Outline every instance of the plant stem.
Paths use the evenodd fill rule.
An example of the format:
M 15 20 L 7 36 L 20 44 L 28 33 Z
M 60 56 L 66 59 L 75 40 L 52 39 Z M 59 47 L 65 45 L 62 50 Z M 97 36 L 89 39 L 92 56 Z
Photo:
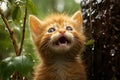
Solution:
M 26 24 L 27 12 L 27 5 L 25 8 L 25 13 L 23 26 L 22 37 L 21 43 L 18 55 L 21 55 L 22 50 L 24 41 L 25 35 L 25 28 Z
M 8 21 L 2 12 L 2 9 L 0 7 L 0 13 L 1 17 L 3 20 L 6 26 L 6 28 L 7 28 L 9 33 L 14 47 L 16 54 L 17 56 L 19 52 L 19 49 L 17 43 L 16 38 L 12 29 L 9 23 L 8 22 Z

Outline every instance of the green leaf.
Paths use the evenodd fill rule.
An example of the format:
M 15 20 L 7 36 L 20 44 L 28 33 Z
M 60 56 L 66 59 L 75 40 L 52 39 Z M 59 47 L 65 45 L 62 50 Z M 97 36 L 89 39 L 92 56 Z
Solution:
M 95 40 L 92 39 L 90 40 L 84 45 L 88 46 L 93 45 L 95 41 Z
M 32 69 L 33 65 L 33 60 L 31 56 L 27 56 L 21 55 L 23 56 L 19 56 L 12 58 L 14 57 L 9 57 L 1 61 L 0 66 L 0 79 L 5 80 L 7 80 L 11 75 L 14 71 L 15 71 L 19 72 L 22 76 L 26 76 Z
M 31 1 L 33 0 L 27 0 L 27 8 L 29 12 L 29 13 L 36 14 L 37 14 L 37 9 L 33 2 Z
M 9 53 L 13 51 L 13 46 L 10 40 L 10 37 L 8 33 L 7 34 L 7 30 L 6 32 L 3 28 L 2 30 L 3 27 L 0 27 L 0 55 L 4 56 L 5 57 L 7 53 L 8 55 L 8 50 L 9 52 Z
M 2 78 L 2 80 L 7 80 L 13 72 L 14 70 L 14 65 L 12 61 L 14 59 L 11 57 L 9 57 L 5 59 L 0 63 L 0 78 Z
M 15 66 L 16 71 L 18 71 L 21 75 L 26 76 L 28 72 L 30 72 L 31 71 L 33 66 L 33 62 L 32 59 L 29 58 L 29 57 L 22 55 L 24 56 L 19 56 L 14 58 L 13 62 Z
M 21 16 L 21 10 L 19 5 L 16 5 L 13 10 L 12 15 L 13 22 L 14 20 L 15 22 L 20 20 Z

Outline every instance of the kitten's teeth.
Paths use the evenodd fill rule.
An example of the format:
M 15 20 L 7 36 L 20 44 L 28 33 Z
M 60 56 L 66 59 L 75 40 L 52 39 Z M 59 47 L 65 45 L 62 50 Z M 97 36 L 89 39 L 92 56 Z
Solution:
M 62 47 L 67 45 L 67 41 L 64 43 L 59 43 L 61 42 L 58 43 L 60 47 L 61 45 Z

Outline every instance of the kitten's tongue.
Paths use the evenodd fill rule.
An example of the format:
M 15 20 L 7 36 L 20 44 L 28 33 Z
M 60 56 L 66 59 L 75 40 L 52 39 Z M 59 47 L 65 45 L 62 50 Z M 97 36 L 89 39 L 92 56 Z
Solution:
M 62 37 L 61 37 L 57 40 L 55 44 L 58 46 L 65 46 L 70 42 L 66 39 L 68 38 L 65 38 L 64 36 Z

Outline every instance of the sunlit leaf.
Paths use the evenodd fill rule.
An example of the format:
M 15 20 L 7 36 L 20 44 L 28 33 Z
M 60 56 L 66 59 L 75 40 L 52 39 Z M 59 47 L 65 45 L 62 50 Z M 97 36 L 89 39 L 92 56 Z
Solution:
M 33 2 L 31 0 L 27 0 L 27 7 L 29 12 L 33 14 L 37 14 L 37 9 Z
M 95 40 L 92 39 L 90 40 L 85 44 L 86 46 L 93 45 L 95 41 Z

